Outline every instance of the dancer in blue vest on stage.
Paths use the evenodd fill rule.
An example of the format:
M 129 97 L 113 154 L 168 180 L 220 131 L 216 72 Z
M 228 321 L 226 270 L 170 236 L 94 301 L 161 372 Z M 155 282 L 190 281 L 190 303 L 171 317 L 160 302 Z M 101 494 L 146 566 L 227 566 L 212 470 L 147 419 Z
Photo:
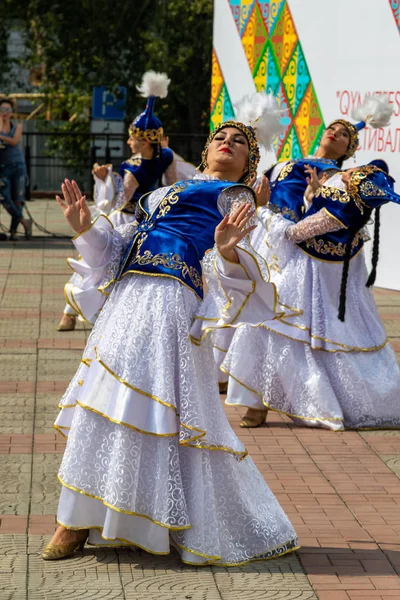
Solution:
M 133 153 L 132 157 L 120 165 L 118 174 L 113 173 L 110 166 L 100 167 L 94 170 L 95 180 L 99 187 L 98 196 L 108 196 L 110 188 L 115 191 L 113 205 L 113 209 L 110 214 L 111 221 L 116 226 L 131 222 L 132 218 L 135 214 L 136 205 L 141 196 L 161 186 L 162 182 L 166 185 L 170 185 L 179 180 L 195 175 L 195 167 L 189 163 L 186 163 L 167 146 L 165 133 L 161 122 L 154 112 L 155 98 L 166 98 L 170 81 L 166 74 L 149 71 L 143 77 L 142 83 L 138 88 L 142 96 L 148 98 L 145 111 L 138 116 L 129 127 L 129 144 Z
M 261 315 L 254 315 L 253 327 L 245 325 L 236 331 L 222 366 L 229 377 L 227 403 L 248 409 L 240 426 L 255 427 L 264 424 L 269 409 L 288 415 L 299 424 L 338 430 L 346 428 L 400 428 L 400 373 L 395 354 L 389 344 L 370 289 L 375 279 L 378 254 L 380 205 L 389 202 L 399 203 L 400 198 L 393 190 L 393 181 L 383 160 L 332 175 L 322 186 L 313 178 L 314 193 L 311 206 L 297 224 L 270 209 L 268 204 L 258 209 L 258 217 L 264 229 L 269 252 L 275 256 L 277 270 L 271 272 L 271 280 L 277 285 L 278 306 L 285 314 L 272 321 L 264 321 Z M 347 154 L 353 155 L 358 145 L 358 132 L 368 121 L 377 124 L 385 111 L 381 100 L 370 98 L 368 115 L 360 109 L 357 114 L 364 119 L 355 125 L 347 121 L 341 121 L 349 132 Z M 373 271 L 368 278 L 363 249 L 364 243 L 363 229 L 372 214 L 375 219 L 375 234 L 373 254 Z M 386 122 L 393 108 L 386 106 Z
M 331 122 L 324 131 L 318 148 L 315 154 L 304 158 L 278 162 L 265 172 L 270 188 L 269 209 L 294 222 L 298 222 L 302 218 L 309 207 L 315 185 L 321 185 L 336 172 L 342 170 L 343 163 L 354 155 L 356 149 L 354 145 L 356 141 L 349 126 L 353 127 L 349 121 L 340 118 Z M 368 97 L 362 105 L 356 109 L 360 123 L 368 123 L 369 127 L 378 128 L 387 125 L 392 113 L 392 108 L 383 96 Z M 259 226 L 253 236 L 253 244 L 264 257 L 266 251 L 264 227 Z M 269 262 L 271 257 L 266 255 Z
M 156 190 L 139 200 L 144 216 L 139 225 L 131 224 L 115 228 L 102 216 L 91 226 L 89 212 L 77 186 L 67 182 L 63 185 L 64 201 L 57 199 L 76 235 L 74 242 L 82 256 L 86 271 L 110 297 L 98 293 L 98 301 L 104 304 L 89 339 L 80 366 L 62 400 L 56 427 L 69 438 L 58 476 L 62 487 L 58 511 L 59 527 L 42 557 L 47 560 L 63 558 L 82 548 L 88 535 L 93 544 L 137 546 L 155 554 L 168 554 L 172 545 L 186 563 L 233 566 L 251 561 L 281 556 L 299 546 L 293 527 L 230 426 L 219 399 L 216 370 L 210 343 L 200 347 L 190 342 L 190 328 L 203 303 L 203 254 L 216 243 L 216 248 L 207 254 L 220 277 L 232 264 L 239 270 L 226 286 L 231 311 L 246 312 L 247 274 L 259 275 L 257 257 L 247 250 L 245 239 L 252 229 L 254 192 L 245 184 L 256 170 L 260 155 L 257 140 L 269 140 L 262 128 L 277 112 L 274 100 L 263 93 L 250 122 L 228 121 L 210 135 L 203 155 L 202 172 L 196 178 Z M 270 298 L 269 315 L 274 317 L 275 286 L 260 278 L 263 299 Z
M 279 162 L 268 169 L 265 173 L 265 178 L 261 179 L 263 187 L 270 187 L 269 209 L 295 223 L 302 218 L 309 207 L 313 192 L 317 188 L 335 173 L 339 172 L 342 168 L 343 162 L 352 156 L 356 149 L 354 145 L 355 141 L 347 120 L 337 119 L 330 123 L 322 135 L 319 147 L 314 155 L 299 159 Z M 368 98 L 365 104 L 358 109 L 361 121 L 364 117 L 368 120 L 371 127 L 380 127 L 385 125 L 390 117 L 392 109 L 384 99 L 376 98 L 372 99 Z M 260 222 L 252 236 L 252 245 L 257 252 L 267 260 L 270 269 L 274 270 L 278 269 L 276 254 L 273 248 L 269 246 L 265 228 Z M 234 334 L 234 330 L 219 330 L 214 337 L 214 352 L 217 366 L 221 367 Z M 220 370 L 220 390 L 225 393 L 228 386 L 228 375 Z M 249 414 L 243 422 L 252 423 Z M 254 419 L 256 425 L 263 416 Z M 367 119 L 373 111 L 374 119 Z
M 121 164 L 117 174 L 113 172 L 112 165 L 96 166 L 93 171 L 95 182 L 95 206 L 91 207 L 92 219 L 104 213 L 115 226 L 126 224 L 134 221 L 137 204 L 140 197 L 160 186 L 163 179 L 165 185 L 171 185 L 179 178 L 195 175 L 195 168 L 190 163 L 186 163 L 166 145 L 164 131 L 161 121 L 154 113 L 155 97 L 166 98 L 168 90 L 169 80 L 166 74 L 149 71 L 143 77 L 142 83 L 138 88 L 142 96 L 149 98 L 145 110 L 130 125 L 128 143 L 134 155 Z M 75 328 L 77 318 L 93 323 L 97 315 L 90 310 L 91 291 L 82 286 L 82 279 L 76 271 L 76 260 L 70 259 L 69 264 L 75 272 L 64 287 L 64 295 L 67 301 L 62 318 L 58 326 L 58 331 L 69 331 Z M 88 309 L 84 314 L 79 308 L 76 299 L 85 295 L 87 300 L 81 303 Z

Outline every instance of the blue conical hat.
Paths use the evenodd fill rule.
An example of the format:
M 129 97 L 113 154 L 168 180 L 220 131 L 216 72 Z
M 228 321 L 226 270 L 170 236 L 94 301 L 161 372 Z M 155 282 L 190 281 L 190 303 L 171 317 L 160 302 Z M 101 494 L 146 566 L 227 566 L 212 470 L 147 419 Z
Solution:
M 170 81 L 165 73 L 157 73 L 153 71 L 149 71 L 144 74 L 142 83 L 138 88 L 142 96 L 148 98 L 147 104 L 145 109 L 132 123 L 129 129 L 129 133 L 139 139 L 144 139 L 151 143 L 160 143 L 164 136 L 164 132 L 162 123 L 154 113 L 154 106 L 156 97 L 165 98 L 168 92 L 168 86 Z

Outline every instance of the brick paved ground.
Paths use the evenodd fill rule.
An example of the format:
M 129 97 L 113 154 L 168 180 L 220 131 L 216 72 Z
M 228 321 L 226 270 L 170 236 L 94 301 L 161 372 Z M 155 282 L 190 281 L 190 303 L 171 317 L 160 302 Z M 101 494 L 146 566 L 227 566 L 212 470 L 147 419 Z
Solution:
M 37 556 L 55 528 L 55 516 L 59 491 L 55 476 L 65 442 L 52 428 L 58 401 L 77 365 L 88 334 L 87 328 L 81 323 L 75 332 L 57 334 L 56 326 L 63 308 L 62 288 L 70 272 L 64 259 L 71 251 L 70 241 L 41 237 L 28 242 L 0 243 L 0 546 L 0 596 L 1 600 L 117 599 L 140 600 L 271 600 L 392 600 L 400 598 L 400 431 L 338 433 L 293 427 L 288 419 L 270 414 L 267 427 L 250 431 L 239 430 L 239 414 L 233 407 L 227 410 L 231 422 L 297 528 L 302 546 L 301 552 L 282 559 L 235 569 L 183 567 L 176 556 L 152 557 L 141 551 L 86 549 L 84 554 L 58 563 L 45 563 Z M 376 298 L 393 344 L 400 356 L 400 294 L 376 289 Z M 29 206 L 39 222 L 56 231 L 68 233 L 52 201 L 37 201 Z

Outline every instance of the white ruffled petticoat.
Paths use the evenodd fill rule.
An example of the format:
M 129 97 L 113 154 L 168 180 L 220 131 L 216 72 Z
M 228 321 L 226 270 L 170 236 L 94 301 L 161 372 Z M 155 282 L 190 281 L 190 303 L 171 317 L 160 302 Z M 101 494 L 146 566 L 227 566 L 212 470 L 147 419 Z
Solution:
M 238 328 L 221 368 L 230 375 L 227 403 L 260 409 L 267 407 L 295 418 L 299 423 L 336 429 L 355 428 L 400 427 L 400 373 L 395 354 L 387 341 L 386 334 L 379 317 L 371 291 L 365 285 L 368 277 L 363 250 L 351 260 L 347 287 L 346 316 L 344 324 L 337 318 L 342 270 L 342 264 L 321 261 L 311 258 L 285 237 L 285 231 L 292 223 L 278 216 L 272 216 L 269 221 L 269 231 L 263 240 L 260 229 L 254 241 L 272 266 L 270 279 L 276 284 L 281 309 L 287 313 L 283 318 L 265 322 L 258 327 L 243 326 Z

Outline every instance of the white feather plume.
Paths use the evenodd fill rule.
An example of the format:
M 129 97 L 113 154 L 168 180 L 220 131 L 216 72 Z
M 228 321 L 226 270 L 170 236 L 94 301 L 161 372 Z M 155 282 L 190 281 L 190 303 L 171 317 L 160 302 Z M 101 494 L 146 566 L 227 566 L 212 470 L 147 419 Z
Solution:
M 374 128 L 386 127 L 390 122 L 391 117 L 393 113 L 393 106 L 389 104 L 387 95 L 379 95 L 375 94 L 366 97 L 363 103 L 359 106 L 352 109 L 351 114 L 352 119 L 359 121 L 363 121 L 368 125 Z
M 243 97 L 239 102 L 235 104 L 236 120 L 252 127 L 256 130 L 258 144 L 270 150 L 273 139 L 281 134 L 284 129 L 281 121 L 286 111 L 279 104 L 278 100 L 271 94 L 267 94 L 264 92 L 258 92 Z
M 165 98 L 168 93 L 168 88 L 170 81 L 166 73 L 159 73 L 151 70 L 144 73 L 141 84 L 136 87 L 140 93 L 142 97 L 157 96 L 155 97 Z

